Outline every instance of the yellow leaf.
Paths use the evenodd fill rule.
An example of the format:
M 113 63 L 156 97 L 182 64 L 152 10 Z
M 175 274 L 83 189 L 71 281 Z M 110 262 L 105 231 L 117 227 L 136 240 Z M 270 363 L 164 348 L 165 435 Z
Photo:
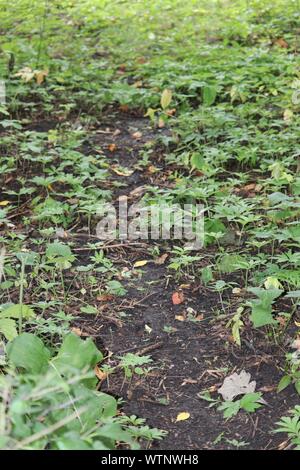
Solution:
M 127 168 L 120 168 L 113 166 L 111 166 L 111 170 L 119 176 L 125 176 L 127 177 L 132 175 L 134 171 Z
M 35 75 L 36 81 L 38 85 L 42 84 L 45 78 L 48 74 L 48 70 L 35 70 Z
M 97 378 L 101 381 L 105 380 L 107 377 L 107 373 L 103 372 L 98 366 L 95 366 L 94 371 L 95 374 Z
M 182 412 L 177 415 L 176 422 L 182 421 L 186 420 L 190 418 L 190 413 L 186 412 Z
M 3 200 L 5 201 L 0 201 L 0 206 L 7 206 L 10 202 L 11 201 Z
M 175 318 L 177 321 L 181 321 L 181 322 L 185 321 L 185 317 L 182 315 L 176 315 Z
M 284 121 L 288 123 L 292 121 L 294 115 L 293 111 L 289 110 L 291 109 L 286 109 L 283 114 L 283 117 Z
M 147 264 L 148 262 L 148 260 L 141 260 L 134 263 L 134 268 L 139 267 L 141 267 Z
M 172 91 L 170 89 L 166 89 L 162 92 L 161 99 L 161 106 L 164 111 L 169 105 L 171 101 L 172 97 Z
M 278 289 L 282 288 L 282 285 L 277 278 L 272 276 L 268 276 L 265 281 L 264 283 L 265 289 Z
M 35 72 L 29 67 L 25 67 L 18 71 L 19 72 L 14 75 L 17 77 L 19 77 L 26 82 L 29 82 L 35 76 Z

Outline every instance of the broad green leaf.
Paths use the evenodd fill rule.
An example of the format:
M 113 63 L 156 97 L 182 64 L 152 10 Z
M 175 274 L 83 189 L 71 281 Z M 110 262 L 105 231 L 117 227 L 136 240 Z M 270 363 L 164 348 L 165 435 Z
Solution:
M 221 272 L 226 273 L 231 273 L 245 266 L 242 264 L 246 261 L 245 260 L 241 255 L 235 254 L 224 254 L 218 263 L 218 267 Z
M 16 257 L 26 266 L 30 266 L 34 265 L 38 257 L 38 254 L 34 252 L 20 252 L 16 254 Z
M 23 368 L 33 373 L 40 373 L 48 364 L 50 354 L 49 350 L 45 347 L 43 343 L 39 338 L 32 334 L 28 333 L 23 333 L 15 338 L 12 342 L 8 344 L 7 349 L 8 357 L 12 364 L 18 367 Z
M 240 409 L 240 400 L 235 400 L 237 401 L 227 401 L 222 403 L 218 408 L 218 410 L 223 411 L 223 414 L 224 418 L 229 418 L 236 415 Z
M 286 375 L 282 377 L 277 387 L 277 392 L 279 392 L 285 389 L 291 382 L 291 377 L 287 375 Z
M 91 339 L 83 340 L 76 335 L 72 333 L 67 335 L 57 355 L 53 360 L 55 366 L 63 370 L 64 370 L 66 366 L 70 366 L 79 370 L 87 368 L 92 368 L 99 362 L 103 359 L 103 355 L 101 353 L 97 348 Z
M 261 393 L 260 392 L 256 392 L 254 393 L 249 393 L 243 396 L 243 397 L 240 401 L 240 405 L 245 411 L 250 412 L 254 412 L 254 411 L 262 406 L 260 402 L 259 404 L 258 401 L 261 397 Z
M 169 105 L 171 101 L 172 97 L 172 91 L 170 89 L 166 89 L 162 92 L 161 99 L 161 106 L 164 111 Z
M 30 318 L 35 316 L 34 310 L 30 307 L 26 305 L 16 304 L 15 304 L 6 308 L 0 312 L 0 318 L 18 318 L 22 315 L 23 318 Z
M 210 86 L 205 86 L 203 89 L 203 104 L 206 106 L 211 106 L 215 101 L 217 95 L 217 91 L 216 87 Z
M 18 335 L 16 327 L 16 321 L 10 318 L 0 318 L 0 334 L 3 334 L 8 341 L 10 341 L 14 339 Z
M 252 312 L 250 316 L 251 321 L 252 321 L 255 328 L 261 327 L 267 325 L 273 324 L 277 324 L 277 321 L 273 318 L 272 314 L 272 310 L 271 306 L 253 305 L 252 308 Z

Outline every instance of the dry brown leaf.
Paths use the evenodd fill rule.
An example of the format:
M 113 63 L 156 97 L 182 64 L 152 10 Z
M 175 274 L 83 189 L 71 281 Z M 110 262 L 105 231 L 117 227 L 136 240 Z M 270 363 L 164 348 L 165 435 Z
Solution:
M 36 69 L 35 74 L 36 81 L 38 85 L 42 84 L 45 78 L 48 74 L 48 70 L 37 70 Z
M 167 110 L 166 113 L 168 116 L 172 116 L 176 113 L 176 109 L 174 108 Z
M 143 132 L 137 131 L 133 133 L 132 136 L 134 139 L 139 140 L 140 140 L 143 134 L 141 133 Z
M 111 294 L 104 294 L 97 296 L 97 300 L 101 302 L 106 302 L 111 300 L 115 297 Z
M 120 111 L 124 112 L 128 112 L 129 110 L 129 106 L 127 105 L 120 105 L 119 110 L 120 108 Z
M 76 327 L 72 327 L 71 330 L 73 333 L 80 337 L 81 335 L 82 337 L 82 330 L 80 328 Z
M 174 305 L 178 305 L 184 302 L 184 294 L 180 291 L 178 292 L 174 292 L 172 295 L 172 301 Z
M 277 38 L 279 39 L 275 40 L 275 44 L 280 47 L 283 48 L 288 48 L 289 46 L 287 42 L 286 42 L 284 38 Z
M 111 143 L 113 144 L 109 144 L 108 148 L 110 152 L 112 152 L 116 151 L 117 147 L 115 143 Z
M 101 382 L 107 378 L 107 373 L 103 372 L 98 366 L 95 366 L 94 371 L 96 376 Z
M 166 253 L 157 258 L 155 258 L 154 263 L 158 265 L 160 265 L 164 264 L 169 255 L 167 254 L 169 253 Z

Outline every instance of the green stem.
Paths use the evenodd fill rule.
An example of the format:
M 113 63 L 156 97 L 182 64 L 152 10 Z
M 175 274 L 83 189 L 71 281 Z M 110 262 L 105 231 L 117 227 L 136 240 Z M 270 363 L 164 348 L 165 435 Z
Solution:
M 22 332 L 23 320 L 23 306 L 24 290 L 25 270 L 25 264 L 23 260 L 21 263 L 20 288 L 19 297 L 20 310 L 19 321 L 19 334 L 23 333 Z

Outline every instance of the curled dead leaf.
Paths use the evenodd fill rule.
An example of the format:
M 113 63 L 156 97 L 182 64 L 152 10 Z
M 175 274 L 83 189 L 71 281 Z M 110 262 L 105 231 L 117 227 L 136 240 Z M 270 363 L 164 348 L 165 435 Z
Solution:
M 184 296 L 183 292 L 179 291 L 180 292 L 174 292 L 172 295 L 172 299 L 173 305 L 178 305 L 184 302 Z
M 169 253 L 166 253 L 157 258 L 155 258 L 154 263 L 158 265 L 160 265 L 164 264 L 169 255 L 167 254 Z
M 115 151 L 117 147 L 115 143 L 111 143 L 113 144 L 109 144 L 108 148 L 110 152 L 114 152 Z
M 95 366 L 94 371 L 96 376 L 101 382 L 107 378 L 107 373 L 103 372 L 98 366 Z

